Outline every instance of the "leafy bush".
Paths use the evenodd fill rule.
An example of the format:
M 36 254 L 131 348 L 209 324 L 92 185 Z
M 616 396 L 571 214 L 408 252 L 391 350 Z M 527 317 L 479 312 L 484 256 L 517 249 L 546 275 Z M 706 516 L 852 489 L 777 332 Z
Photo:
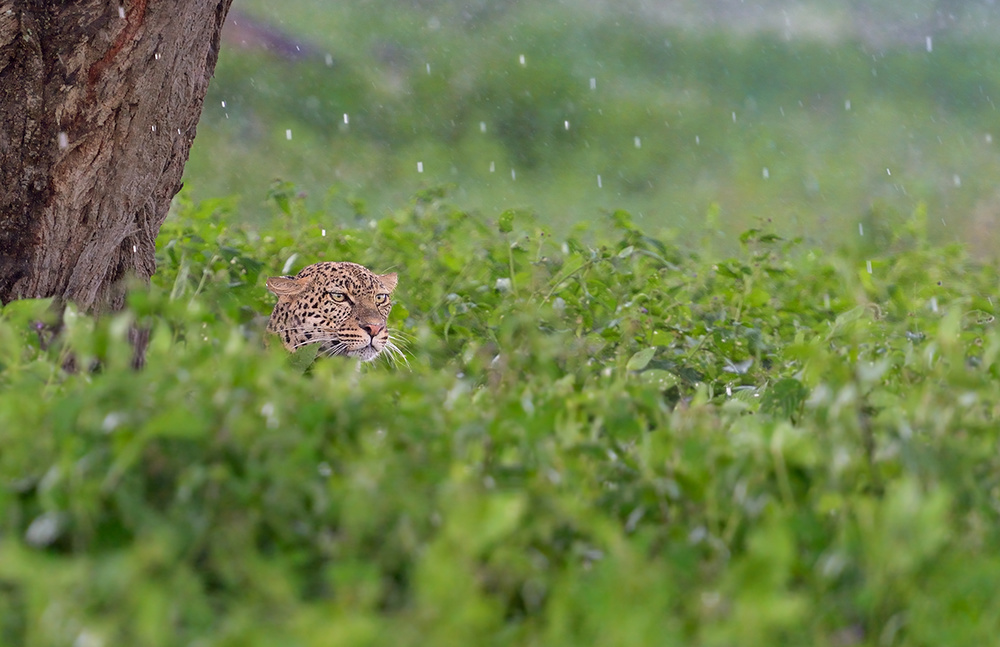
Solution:
M 307 209 L 293 186 L 272 188 L 273 225 L 258 227 L 238 223 L 233 201 L 182 202 L 160 233 L 158 272 L 151 287 L 132 290 L 126 312 L 97 319 L 69 311 L 59 339 L 44 336 L 50 303 L 10 302 L 0 317 L 0 644 L 323 645 L 399 644 L 982 645 L 1000 630 L 996 393 L 1000 339 L 995 326 L 996 267 L 971 262 L 959 247 L 930 247 L 918 212 L 878 255 L 862 246 L 829 253 L 756 229 L 741 235 L 738 255 L 724 257 L 650 237 L 624 212 L 609 214 L 608 233 L 554 237 L 527 211 L 505 211 L 494 222 L 461 210 L 433 188 L 388 217 L 340 226 Z M 409 369 L 322 359 L 305 369 L 260 340 L 271 303 L 263 280 L 317 261 L 348 259 L 401 274 L 390 324 L 409 340 Z M 127 337 L 133 324 L 151 331 L 146 368 L 134 372 Z

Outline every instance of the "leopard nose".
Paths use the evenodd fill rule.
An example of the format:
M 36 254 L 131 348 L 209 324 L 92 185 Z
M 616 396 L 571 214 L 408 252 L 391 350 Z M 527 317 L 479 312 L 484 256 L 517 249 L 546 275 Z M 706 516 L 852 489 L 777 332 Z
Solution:
M 377 335 L 381 333 L 384 328 L 384 326 L 380 324 L 367 323 L 363 323 L 359 326 L 368 333 L 373 340 Z

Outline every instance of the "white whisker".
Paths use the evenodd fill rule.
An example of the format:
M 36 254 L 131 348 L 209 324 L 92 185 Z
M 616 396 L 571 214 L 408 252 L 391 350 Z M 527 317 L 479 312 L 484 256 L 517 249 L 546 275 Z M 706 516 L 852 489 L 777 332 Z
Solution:
M 409 370 L 409 363 L 404 353 L 389 339 L 385 344 L 383 351 L 388 363 L 395 367 L 404 366 Z
M 395 336 L 396 339 L 400 339 L 404 340 L 408 342 L 412 341 L 416 338 L 412 334 L 400 329 L 393 329 L 389 331 L 390 337 Z

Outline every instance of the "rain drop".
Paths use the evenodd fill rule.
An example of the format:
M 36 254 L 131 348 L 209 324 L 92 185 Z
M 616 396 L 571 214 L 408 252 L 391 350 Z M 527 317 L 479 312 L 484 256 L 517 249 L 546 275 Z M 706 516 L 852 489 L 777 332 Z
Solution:
M 223 101 L 221 101 L 221 107 L 225 108 L 226 107 L 226 103 L 223 99 Z
M 525 66 L 526 65 L 525 56 L 524 54 L 520 54 L 519 57 L 519 62 L 521 66 Z
M 321 236 L 324 237 L 326 236 L 326 229 L 321 229 Z
M 991 134 L 986 134 L 985 137 L 985 141 L 988 145 L 989 144 L 993 142 L 993 138 Z
M 490 164 L 489 172 L 491 173 L 495 172 L 495 164 L 492 160 L 490 163 Z
M 850 99 L 847 99 L 845 102 L 845 111 L 850 111 L 851 109 L 851 103 Z
M 864 232 L 863 223 L 859 223 L 858 226 L 859 232 L 859 236 L 863 237 L 864 236 Z
M 417 169 L 418 173 L 423 173 L 423 165 L 422 161 L 418 161 L 420 162 L 417 162 Z
M 596 78 L 591 77 L 593 78 L 590 78 L 590 89 L 592 90 L 596 90 Z
M 873 273 L 872 264 L 871 260 L 867 260 L 866 263 L 867 272 L 871 275 Z
M 889 168 L 888 167 L 886 168 L 887 174 L 887 175 L 891 176 L 891 172 Z
M 430 63 L 427 63 L 426 66 L 426 72 L 429 76 L 431 72 L 431 67 Z
M 134 244 L 133 247 L 133 253 L 137 253 L 137 245 Z
M 768 167 L 763 167 L 762 172 L 762 176 L 765 180 L 769 179 L 769 171 Z
M 926 50 L 930 54 L 933 50 L 932 36 L 927 36 L 925 40 Z
M 57 138 L 58 144 L 59 149 L 66 149 L 68 146 L 68 136 L 66 132 L 60 131 Z
M 286 140 L 291 140 L 292 138 L 292 130 L 290 129 L 286 129 L 285 136 L 286 134 Z
M 634 139 L 634 145 L 636 149 L 640 149 L 642 144 L 641 143 L 641 139 L 639 136 L 635 136 Z
M 343 117 L 344 124 L 349 124 L 349 116 L 346 112 L 345 114 L 344 112 Z
M 602 179 L 600 174 L 598 174 L 597 177 L 597 184 L 598 188 L 602 188 Z
M 734 110 L 731 114 L 733 123 L 736 123 L 736 114 Z
M 161 54 L 158 52 L 157 51 L 154 55 L 154 60 L 160 60 L 161 58 Z
M 516 181 L 516 171 L 513 169 L 511 169 L 511 176 L 513 181 Z
M 151 125 L 151 131 L 155 133 L 156 131 L 156 125 Z
M 481 133 L 486 133 L 487 129 L 486 125 L 484 121 L 480 121 L 480 129 Z
M 953 176 L 953 183 L 955 187 L 961 187 L 961 180 L 960 175 L 956 174 L 954 175 Z
M 118 11 L 120 18 L 124 19 L 126 16 L 125 9 L 123 5 L 119 5 L 118 10 Z
M 695 139 L 696 145 L 700 145 L 700 136 L 698 136 L 696 135 Z
M 564 129 L 568 131 L 570 127 L 570 123 L 567 119 L 565 122 L 564 120 Z
M 936 296 L 930 298 L 930 305 L 932 312 L 937 313 L 939 312 L 938 304 Z
M 328 53 L 325 56 L 325 63 L 328 67 L 333 65 L 333 58 L 332 54 Z

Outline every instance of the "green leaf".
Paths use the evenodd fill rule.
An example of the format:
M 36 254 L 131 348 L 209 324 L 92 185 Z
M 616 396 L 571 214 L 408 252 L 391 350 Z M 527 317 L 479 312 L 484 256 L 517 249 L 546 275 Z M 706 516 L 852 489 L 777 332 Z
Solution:
M 498 230 L 502 233 L 510 233 L 513 229 L 513 222 L 517 211 L 513 209 L 509 209 L 502 212 L 499 216 L 497 224 Z
M 640 371 L 646 367 L 655 355 L 657 348 L 655 347 L 649 347 L 634 354 L 628 361 L 626 367 L 630 371 Z
M 791 418 L 796 414 L 809 394 L 809 390 L 799 381 L 793 378 L 783 378 L 776 383 L 771 388 L 767 389 L 763 395 L 760 408 L 762 412 L 783 418 Z
M 298 349 L 289 356 L 289 364 L 299 372 L 303 373 L 312 365 L 316 358 L 321 344 L 309 344 Z

